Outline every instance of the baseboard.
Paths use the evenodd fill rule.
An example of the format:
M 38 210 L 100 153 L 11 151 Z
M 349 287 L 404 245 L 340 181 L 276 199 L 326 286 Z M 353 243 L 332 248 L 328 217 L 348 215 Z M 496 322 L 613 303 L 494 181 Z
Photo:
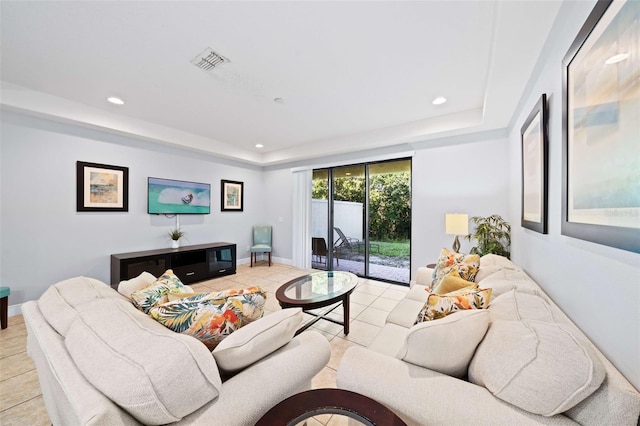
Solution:
M 7 313 L 9 318 L 10 317 L 20 315 L 22 314 L 21 309 L 21 304 L 17 304 L 15 305 L 10 305 L 9 304 Z
M 277 257 L 272 257 L 272 263 L 276 263 L 283 264 L 291 266 L 292 264 L 292 259 L 281 258 Z M 246 264 L 250 264 L 250 258 L 244 258 L 242 259 L 237 259 L 236 262 L 237 265 Z M 268 260 L 268 256 L 258 256 L 258 260 Z

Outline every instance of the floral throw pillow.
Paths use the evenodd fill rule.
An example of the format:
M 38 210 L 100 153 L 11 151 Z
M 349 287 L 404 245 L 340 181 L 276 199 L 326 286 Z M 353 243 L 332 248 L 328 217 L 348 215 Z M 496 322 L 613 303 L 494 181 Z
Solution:
M 425 304 L 417 316 L 415 323 L 439 319 L 460 310 L 475 309 L 483 309 L 487 308 L 490 302 L 492 289 L 471 289 L 463 288 L 463 289 L 442 295 L 430 294 Z
M 149 310 L 149 315 L 154 319 L 173 331 L 190 335 L 200 340 L 212 351 L 224 338 L 243 326 L 263 316 L 266 294 L 260 287 L 250 287 L 244 289 L 198 294 L 158 305 Z
M 169 269 L 151 285 L 140 290 L 132 292 L 130 296 L 133 305 L 148 315 L 150 309 L 162 303 L 168 302 L 168 293 L 183 293 L 194 292 L 191 288 L 184 285 L 171 269 Z
M 467 281 L 474 281 L 474 279 L 480 266 L 480 255 L 468 255 L 461 253 L 457 253 L 453 251 L 443 248 L 440 253 L 433 275 L 432 285 L 436 285 L 439 281 L 453 269 L 456 268 L 461 278 Z
M 445 294 L 465 288 L 478 288 L 478 284 L 466 280 L 461 278 L 457 268 L 452 268 L 433 288 L 431 292 L 439 295 Z

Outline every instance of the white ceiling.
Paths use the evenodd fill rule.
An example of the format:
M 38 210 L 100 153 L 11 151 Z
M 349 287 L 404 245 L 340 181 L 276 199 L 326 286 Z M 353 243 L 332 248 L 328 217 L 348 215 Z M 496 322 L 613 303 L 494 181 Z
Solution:
M 144 140 L 174 145 L 258 165 L 269 165 L 507 127 L 560 7 L 560 1 L 354 1 L 297 2 L 147 1 L 1 1 L 1 102 L 3 108 L 135 136 Z M 231 61 L 207 73 L 189 62 L 208 46 Z M 127 103 L 119 107 L 105 102 L 108 96 L 119 96 Z M 431 104 L 436 96 L 445 96 L 449 102 L 438 106 Z

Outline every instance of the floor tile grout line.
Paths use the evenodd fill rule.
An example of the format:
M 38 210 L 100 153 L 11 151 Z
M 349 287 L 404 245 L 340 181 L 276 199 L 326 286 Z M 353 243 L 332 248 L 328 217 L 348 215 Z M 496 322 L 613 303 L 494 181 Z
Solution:
M 32 401 L 37 398 L 41 398 L 42 396 L 42 390 L 40 389 L 40 385 L 38 385 L 38 390 L 40 390 L 40 393 L 28 399 L 21 401 L 16 404 L 6 408 L 4 410 L 0 411 L 0 413 L 5 413 L 3 412 L 8 411 L 23 404 L 25 404 L 30 401 Z
M 0 383 L 19 377 L 23 375 L 31 372 L 37 370 L 34 368 L 27 370 L 13 376 L 5 378 L 1 380 L 0 379 Z

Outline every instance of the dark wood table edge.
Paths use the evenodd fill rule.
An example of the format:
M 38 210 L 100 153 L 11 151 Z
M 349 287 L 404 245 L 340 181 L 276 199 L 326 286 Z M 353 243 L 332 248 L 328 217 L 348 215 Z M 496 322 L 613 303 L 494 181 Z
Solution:
M 340 414 L 345 415 L 369 425 L 400 426 L 406 426 L 405 422 L 389 409 L 380 403 L 368 397 L 348 390 L 329 388 L 324 388 L 301 392 L 286 399 L 270 409 L 256 424 L 256 426 L 289 425 L 294 425 L 307 418 L 322 414 Z
M 317 317 L 309 322 L 295 332 L 295 336 L 304 331 L 320 320 L 323 319 L 343 326 L 344 335 L 349 335 L 350 296 L 357 286 L 357 275 L 350 273 L 356 278 L 356 285 L 351 289 L 345 293 L 317 302 L 307 302 L 289 298 L 284 294 L 289 285 L 303 278 L 313 274 L 305 274 L 291 280 L 280 286 L 276 291 L 276 297 L 282 309 L 300 307 L 304 312 Z M 341 302 L 343 309 L 343 322 L 326 316 L 340 305 L 335 306 L 323 315 L 319 315 L 309 312 L 311 310 L 329 306 Z

